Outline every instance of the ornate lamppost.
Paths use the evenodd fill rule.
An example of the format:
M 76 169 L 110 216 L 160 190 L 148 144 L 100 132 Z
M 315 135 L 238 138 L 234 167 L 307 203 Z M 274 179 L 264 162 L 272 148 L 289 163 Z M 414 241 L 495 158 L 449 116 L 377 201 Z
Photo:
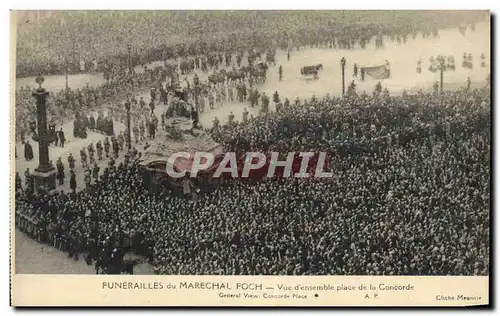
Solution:
M 341 61 L 342 77 L 342 95 L 346 94 L 345 93 L 345 71 L 346 61 L 345 57 L 342 57 Z
M 128 60 L 128 66 L 129 74 L 132 74 L 132 70 L 131 53 L 131 45 L 129 44 L 127 44 Z
M 49 134 L 47 128 L 47 118 L 46 99 L 49 94 L 42 86 L 44 79 L 40 73 L 35 80 L 39 87 L 31 94 L 36 98 L 37 120 L 38 133 L 33 138 L 39 145 L 39 166 L 34 170 L 33 174 L 35 185 L 35 192 L 47 192 L 56 189 L 56 171 L 49 158 L 49 145 L 53 139 Z
M 128 149 L 130 152 L 131 148 L 131 118 L 130 114 L 131 104 L 128 98 L 127 97 L 127 101 L 125 103 L 125 107 L 127 114 L 127 138 L 126 140 L 128 144 Z
M 447 59 L 443 56 L 440 55 L 435 59 L 436 63 L 435 71 L 439 71 L 440 73 L 440 91 L 442 94 L 444 90 L 443 85 L 444 85 L 443 81 L 443 73 L 451 68 L 451 66 L 447 61 Z

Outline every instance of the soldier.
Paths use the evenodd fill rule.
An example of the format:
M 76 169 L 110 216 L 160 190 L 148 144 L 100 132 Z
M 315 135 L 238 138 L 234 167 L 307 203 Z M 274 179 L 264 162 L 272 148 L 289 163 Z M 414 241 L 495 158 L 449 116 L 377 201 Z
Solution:
M 92 175 L 96 183 L 99 181 L 99 173 L 100 169 L 98 165 L 95 163 L 92 171 Z
M 285 98 L 284 105 L 285 108 L 288 108 L 290 106 L 290 102 L 288 98 Z
M 247 86 L 244 81 L 242 84 L 242 101 L 240 102 L 243 102 L 247 100 L 247 95 L 248 91 Z
M 265 101 L 267 97 L 266 93 L 264 91 L 261 96 L 261 104 L 264 106 Z
M 435 94 L 437 94 L 439 89 L 439 84 L 437 80 L 433 85 L 433 90 Z
M 295 105 L 298 106 L 299 106 L 301 102 L 300 101 L 299 97 L 297 97 L 295 101 Z
M 95 151 L 95 150 L 92 143 L 91 142 L 88 146 L 89 162 L 90 163 L 96 162 L 95 161 L 94 155 Z
M 128 148 L 129 139 L 128 130 L 125 130 L 123 134 L 124 138 L 124 143 L 127 147 Z
M 193 124 L 193 128 L 198 128 L 199 116 L 198 112 L 196 110 L 192 105 L 191 108 L 191 117 Z
M 281 65 L 279 67 L 279 81 L 282 81 L 283 73 L 283 69 Z
M 154 114 L 155 104 L 153 100 L 152 99 L 150 103 L 149 102 L 149 106 L 152 114 L 153 112 Z
M 376 84 L 375 89 L 376 94 L 380 94 L 382 91 L 382 86 L 380 81 Z
M 124 135 L 122 130 L 119 134 L 118 139 L 119 149 L 120 151 L 123 150 L 124 146 L 124 142 L 125 140 Z
M 356 86 L 354 81 L 353 79 L 347 90 L 347 95 L 355 95 L 355 90 Z M 380 94 L 382 88 L 381 85 L 380 85 L 380 89 L 378 91 L 377 88 L 378 90 L 378 86 L 377 84 L 376 89 Z M 380 84 L 380 81 L 379 83 Z
M 166 128 L 166 117 L 165 113 L 161 113 L 161 125 L 163 130 L 167 129 Z
M 280 101 L 278 91 L 275 91 L 274 96 L 273 94 L 273 99 L 274 103 L 278 103 Z
M 140 97 L 139 105 L 141 110 L 144 109 L 145 105 L 146 107 L 146 103 L 143 98 L 143 97 Z
M 233 102 L 234 100 L 234 91 L 232 86 L 228 86 L 227 88 L 228 92 L 228 98 L 229 102 Z
M 219 127 L 219 123 L 220 123 L 217 117 L 218 116 L 216 116 L 213 121 L 213 128 L 216 129 Z
M 279 112 L 282 110 L 283 106 L 284 105 L 280 102 L 276 103 L 276 111 Z
M 76 191 L 76 176 L 74 170 L 70 170 L 70 188 L 74 194 Z
M 63 185 L 64 183 L 65 174 L 64 173 L 64 166 L 61 160 L 61 157 L 59 157 L 56 163 L 57 174 L 57 178 L 59 182 L 59 185 Z
M 82 148 L 80 152 L 81 158 L 82 167 L 84 167 L 84 169 L 87 165 L 87 155 L 85 149 L 86 148 Z
M 60 147 L 64 147 L 64 145 L 65 141 L 66 141 L 64 132 L 62 128 L 60 128 L 60 130 L 56 133 L 59 140 Z
M 73 158 L 72 153 L 70 153 L 67 159 L 68 161 L 69 166 L 70 170 L 74 170 L 75 168 L 75 161 L 76 163 L 74 156 Z
M 139 129 L 136 123 L 133 128 L 133 132 L 135 140 L 135 143 L 138 143 L 139 141 Z
M 97 154 L 99 160 L 102 160 L 103 156 L 102 153 L 103 155 L 103 147 L 100 139 L 96 144 L 96 148 Z
M 154 103 L 156 100 L 156 89 L 154 88 L 152 88 L 150 92 L 151 101 L 150 106 L 152 102 L 153 106 L 154 104 Z
M 153 116 L 153 118 L 149 124 L 149 137 L 150 139 L 154 139 L 156 134 L 157 125 L 158 121 L 156 117 L 157 116 Z
M 145 125 L 143 121 L 142 120 L 139 126 L 140 132 L 140 140 L 143 141 L 145 140 Z
M 362 67 L 360 71 L 361 81 L 364 81 L 365 73 L 365 69 L 363 68 Z
M 117 140 L 116 137 L 112 137 L 111 141 L 112 145 L 113 153 L 115 158 L 119 157 L 118 156 L 119 149 L 119 145 Z
M 85 183 L 85 187 L 88 189 L 90 187 L 91 181 L 91 173 L 90 169 L 87 168 L 85 171 L 84 181 Z
M 469 91 L 471 87 L 471 80 L 469 76 L 467 79 L 466 86 L 467 84 L 466 89 L 468 91 Z
M 261 96 L 257 89 L 254 90 L 255 105 L 258 106 L 259 104 L 259 99 Z
M 256 99 L 255 97 L 255 93 L 256 89 L 254 90 L 255 89 L 250 89 L 249 93 L 249 97 L 250 105 L 252 108 L 255 106 Z
M 104 143 L 104 149 L 106 154 L 106 158 L 109 158 L 109 154 L 110 146 L 109 139 L 110 138 L 106 137 Z
M 32 192 L 34 192 L 34 179 L 30 173 L 30 169 L 28 168 L 27 168 L 24 174 L 25 178 L 25 181 L 26 189 Z
M 15 185 L 16 191 L 22 190 L 23 189 L 22 186 L 22 182 L 21 178 L 18 171 L 17 173 L 16 171 L 15 180 Z
M 455 61 L 453 56 L 449 56 L 448 59 L 448 65 L 450 69 L 450 70 L 455 71 L 456 67 L 455 66 Z
M 268 96 L 264 93 L 263 92 L 262 99 L 262 107 L 261 109 L 262 113 L 267 114 L 269 111 L 269 100 Z
M 353 69 L 353 77 L 355 77 L 356 79 L 358 72 L 358 67 L 356 63 L 355 62 Z
M 245 107 L 242 117 L 242 119 L 243 123 L 247 123 L 248 121 L 248 115 L 249 113 Z
M 193 82 L 195 86 L 198 85 L 199 85 L 199 78 L 196 72 L 194 75 Z
M 90 115 L 89 122 L 89 130 L 94 131 L 95 131 L 96 127 L 96 122 L 94 117 L 92 116 L 94 115 Z
M 208 96 L 210 109 L 214 109 L 214 104 L 215 100 L 213 91 L 209 91 L 209 92 Z
M 387 88 L 384 88 L 383 92 L 383 96 L 386 98 L 389 98 L 389 92 Z
M 234 117 L 235 117 L 232 111 L 231 111 L 229 115 L 228 116 L 228 125 L 233 125 L 234 121 Z
M 115 161 L 113 157 L 112 156 L 109 162 L 108 163 L 109 168 L 110 167 L 114 167 L 115 163 Z

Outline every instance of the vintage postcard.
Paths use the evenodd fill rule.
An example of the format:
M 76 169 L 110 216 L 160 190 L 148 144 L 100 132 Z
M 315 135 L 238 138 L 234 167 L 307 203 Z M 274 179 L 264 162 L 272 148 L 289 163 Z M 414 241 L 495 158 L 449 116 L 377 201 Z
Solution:
M 11 11 L 11 305 L 16 306 L 477 306 L 489 305 L 491 169 L 491 74 L 490 11 L 478 11 L 165 11 Z

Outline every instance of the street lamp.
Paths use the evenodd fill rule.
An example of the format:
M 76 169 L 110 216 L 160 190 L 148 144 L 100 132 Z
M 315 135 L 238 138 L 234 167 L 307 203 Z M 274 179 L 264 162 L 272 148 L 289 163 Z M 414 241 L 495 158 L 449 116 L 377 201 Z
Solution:
M 345 57 L 342 57 L 341 61 L 342 77 L 342 95 L 346 94 L 345 93 L 345 71 L 346 61 Z
M 436 63 L 436 68 L 432 67 L 430 68 L 434 68 L 434 72 L 437 71 L 441 72 L 440 73 L 440 91 L 441 93 L 444 91 L 443 84 L 444 86 L 443 79 L 443 73 L 451 68 L 451 66 L 448 62 L 447 64 L 447 60 L 444 56 L 440 55 L 435 59 Z
M 68 90 L 69 89 L 68 78 L 68 62 L 66 57 L 65 59 L 65 64 L 64 62 L 65 68 L 65 85 L 66 95 Z
M 128 149 L 130 152 L 131 148 L 131 118 L 130 114 L 131 104 L 128 98 L 127 97 L 127 101 L 125 103 L 125 107 L 127 114 L 127 137 Z
M 55 182 L 56 171 L 49 158 L 49 145 L 53 140 L 47 130 L 47 118 L 46 99 L 49 94 L 42 86 L 44 79 L 40 73 L 35 80 L 39 87 L 31 95 L 36 98 L 37 121 L 38 133 L 33 138 L 39 145 L 39 164 L 33 173 L 35 185 L 35 191 L 38 192 L 50 191 L 56 189 L 56 180 Z
M 132 70 L 131 53 L 131 45 L 129 44 L 127 44 L 128 58 L 128 66 L 129 74 L 132 74 Z

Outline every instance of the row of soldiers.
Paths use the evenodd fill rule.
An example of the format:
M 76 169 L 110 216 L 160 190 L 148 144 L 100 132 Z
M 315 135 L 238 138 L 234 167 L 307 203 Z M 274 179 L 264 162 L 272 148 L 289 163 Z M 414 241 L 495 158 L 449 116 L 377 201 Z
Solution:
M 89 144 L 86 149 L 84 146 L 80 151 L 80 155 L 82 167 L 85 169 L 84 180 L 86 187 L 89 187 L 92 179 L 98 182 L 100 168 L 97 164 L 95 157 L 97 153 L 97 159 L 102 161 L 105 152 L 106 158 L 111 158 L 111 163 L 114 164 L 114 159 L 118 158 L 119 151 L 124 150 L 125 136 L 123 132 L 121 132 L 118 137 L 111 136 L 111 142 L 109 138 L 105 138 L 104 142 L 98 141 L 95 146 L 95 150 L 93 143 Z M 73 191 L 76 190 L 76 180 L 75 176 L 76 160 L 71 152 L 67 158 L 70 171 L 70 187 Z M 60 157 L 56 163 L 56 168 L 57 172 L 56 177 L 58 181 L 59 185 L 63 185 L 65 177 L 64 166 Z M 110 153 L 110 149 L 112 149 L 112 153 Z M 90 168 L 93 163 L 92 169 Z
M 454 56 L 448 56 L 443 59 L 444 64 L 443 66 L 448 70 L 454 71 L 456 69 Z M 463 58 L 462 67 L 464 68 L 473 69 L 473 61 L 472 54 L 464 53 Z M 429 61 L 430 63 L 429 67 L 429 71 L 435 72 L 439 70 L 440 64 L 440 60 L 433 57 L 431 57 Z M 480 65 L 482 69 L 486 67 L 486 58 L 484 53 L 480 55 L 481 61 Z M 422 71 L 422 61 L 420 58 L 417 62 L 416 72 L 420 74 Z
M 471 53 L 467 54 L 468 53 L 464 53 L 463 58 L 463 62 L 462 64 L 463 68 L 467 68 L 471 69 L 473 68 L 472 55 Z M 486 68 L 486 58 L 485 53 L 482 53 L 480 56 L 481 61 L 480 66 L 482 68 Z
M 95 150 L 93 143 L 92 143 L 87 146 L 87 150 L 84 146 L 80 151 L 81 163 L 84 168 L 90 164 L 96 162 L 94 155 L 96 152 L 98 160 L 103 160 L 103 148 L 107 159 L 110 157 L 110 149 L 112 149 L 112 157 L 116 159 L 118 156 L 119 152 L 125 148 L 126 138 L 126 132 L 120 132 L 118 137 L 113 136 L 110 138 L 105 138 L 104 142 L 98 141 L 95 146 Z M 70 169 L 74 169 L 75 165 L 75 160 L 71 153 L 70 153 L 68 157 L 68 161 Z M 87 158 L 89 158 L 89 162 L 88 163 Z
M 261 100 L 261 109 L 260 113 L 265 115 L 269 112 L 269 108 L 270 100 L 264 91 L 261 96 L 257 89 L 250 90 L 249 100 L 252 108 L 258 105 L 259 99 Z M 276 107 L 276 111 L 280 111 L 284 108 L 290 107 L 290 100 L 287 98 L 285 98 L 284 102 L 281 102 L 278 92 L 276 91 L 273 95 L 273 100 Z M 246 108 L 242 114 L 242 123 L 244 124 L 248 122 L 249 118 L 249 113 Z M 216 115 L 213 121 L 213 128 L 216 129 L 220 127 L 220 121 Z M 234 124 L 234 113 L 231 111 L 228 116 L 228 125 Z M 300 100 L 297 96 L 295 104 L 300 105 Z M 250 119 L 252 119 L 254 115 L 250 115 Z

